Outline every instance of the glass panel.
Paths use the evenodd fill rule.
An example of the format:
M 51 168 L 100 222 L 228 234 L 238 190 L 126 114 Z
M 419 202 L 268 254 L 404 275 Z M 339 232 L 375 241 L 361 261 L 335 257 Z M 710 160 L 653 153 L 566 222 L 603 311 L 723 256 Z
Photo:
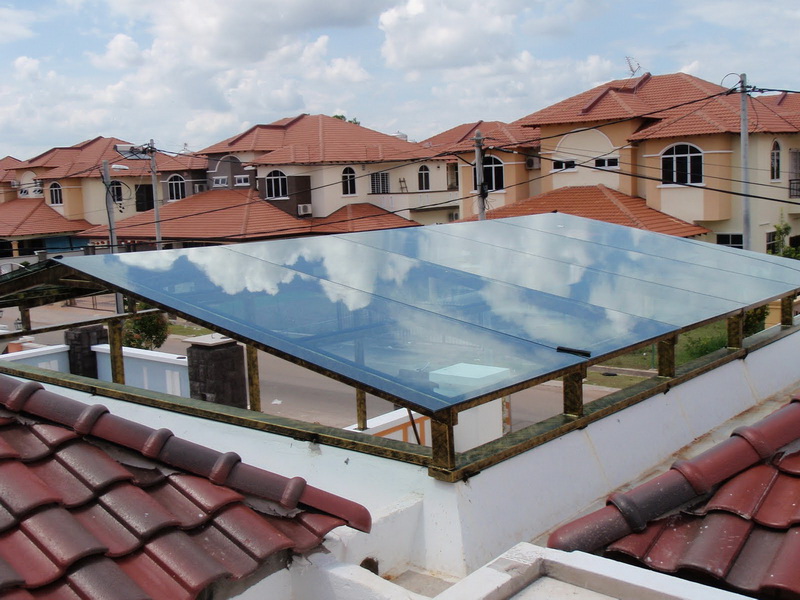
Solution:
M 139 296 L 244 339 L 250 339 L 280 354 L 428 413 L 532 381 L 587 360 L 570 349 L 589 352 L 594 359 L 682 328 L 800 289 L 800 262 L 642 231 L 560 214 L 202 248 L 60 259 L 62 263 Z

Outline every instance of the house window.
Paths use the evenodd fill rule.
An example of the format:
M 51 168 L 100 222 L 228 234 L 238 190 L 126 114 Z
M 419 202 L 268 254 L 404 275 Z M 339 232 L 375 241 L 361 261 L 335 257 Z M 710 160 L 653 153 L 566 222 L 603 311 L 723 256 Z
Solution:
M 662 155 L 662 184 L 703 184 L 703 166 L 701 149 L 689 144 L 678 144 L 666 150 Z
M 780 169 L 781 149 L 780 144 L 776 141 L 774 141 L 772 146 L 770 158 L 770 174 L 771 180 L 780 180 Z
M 246 174 L 242 175 L 234 175 L 234 186 L 242 187 L 250 185 L 250 179 L 249 175 Z
M 600 168 L 617 168 L 619 165 L 619 158 L 597 158 L 594 162 L 594 166 Z
M 769 254 L 777 254 L 777 231 L 766 232 L 766 252 Z
M 123 191 L 122 186 L 120 182 L 115 180 L 110 183 L 109 187 L 109 191 L 112 201 L 122 210 L 123 195 Z
M 180 200 L 186 197 L 186 190 L 185 179 L 181 176 L 176 174 L 169 177 L 167 181 L 168 185 L 168 201 L 175 201 Z
M 278 170 L 273 170 L 267 174 L 265 179 L 266 183 L 266 197 L 270 199 L 288 198 L 287 176 L 282 171 Z
M 53 205 L 63 205 L 62 187 L 57 183 L 52 183 L 49 188 L 50 204 Z
M 458 164 L 454 162 L 452 163 L 447 163 L 446 167 L 447 183 L 447 190 L 457 190 L 459 186 Z
M 718 233 L 716 237 L 717 244 L 720 245 L 736 248 L 743 248 L 743 234 L 739 233 Z
M 228 176 L 216 176 L 212 178 L 212 183 L 213 187 L 226 187 L 228 184 Z
M 503 164 L 501 160 L 494 156 L 485 156 L 483 162 L 483 179 L 488 191 L 504 190 L 504 177 Z M 477 191 L 477 185 L 475 171 L 473 167 L 473 186 Z
M 418 174 L 418 187 L 419 191 L 430 191 L 430 169 L 426 166 L 422 165 L 419 169 Z
M 389 176 L 388 172 L 378 172 L 376 173 L 372 173 L 370 177 L 370 193 L 375 194 L 386 194 L 390 193 Z
M 561 170 L 576 169 L 576 160 L 554 160 L 553 163 L 553 170 Z
M 350 167 L 345 167 L 342 172 L 342 195 L 356 195 L 356 177 L 355 170 Z
M 137 185 L 135 188 L 135 206 L 137 212 L 142 212 L 154 209 L 154 198 L 152 185 Z

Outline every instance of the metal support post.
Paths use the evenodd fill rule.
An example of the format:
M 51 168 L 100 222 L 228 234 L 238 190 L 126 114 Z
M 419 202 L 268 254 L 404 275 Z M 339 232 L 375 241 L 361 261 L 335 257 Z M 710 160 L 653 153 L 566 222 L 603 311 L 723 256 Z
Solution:
M 158 179 L 156 161 L 156 151 L 153 138 L 151 139 L 147 150 L 149 153 L 150 159 L 151 179 L 153 191 L 155 228 L 156 250 L 162 250 L 162 243 L 160 223 L 160 208 Z
M 357 419 L 357 430 L 363 431 L 367 429 L 367 417 L 366 392 L 362 389 L 356 387 L 356 397 Z
M 672 336 L 658 342 L 658 375 L 662 377 L 675 377 L 676 371 L 676 354 L 677 336 Z
M 444 470 L 455 470 L 456 464 L 454 436 L 454 426 L 457 422 L 457 415 L 454 411 L 450 411 L 450 415 L 446 415 L 444 419 L 435 417 L 431 417 L 432 453 L 432 467 Z
M 475 143 L 475 162 L 476 190 L 478 194 L 478 216 L 479 220 L 485 220 L 486 199 L 488 195 L 484 181 L 483 158 L 483 137 L 480 131 L 476 130 L 474 139 Z
M 246 359 L 248 382 L 249 409 L 253 411 L 261 412 L 260 382 L 258 360 L 258 349 L 251 345 L 246 345 Z
M 794 322 L 794 296 L 792 295 L 781 298 L 781 326 L 785 328 L 793 326 Z
M 102 177 L 105 190 L 105 196 L 109 233 L 109 239 L 110 251 L 112 254 L 117 252 L 117 239 L 115 227 L 114 205 L 111 190 L 111 183 L 109 171 L 109 165 L 107 160 L 102 160 Z M 121 314 L 125 312 L 122 294 L 115 292 L 115 307 L 117 314 Z
M 744 332 L 744 314 L 740 313 L 727 318 L 727 347 L 732 348 L 743 348 Z
M 566 416 L 576 418 L 583 416 L 584 409 L 583 398 L 583 381 L 586 376 L 586 365 L 580 365 L 578 369 L 563 376 L 563 412 Z
M 123 319 L 115 319 L 108 322 L 111 367 L 112 373 L 112 379 L 114 383 L 123 384 L 125 383 L 122 337 Z
M 747 78 L 746 74 L 741 74 L 740 79 L 741 101 L 740 125 L 741 175 L 743 234 L 743 249 L 752 251 L 751 222 L 749 188 L 749 140 L 748 107 L 749 96 L 747 92 Z

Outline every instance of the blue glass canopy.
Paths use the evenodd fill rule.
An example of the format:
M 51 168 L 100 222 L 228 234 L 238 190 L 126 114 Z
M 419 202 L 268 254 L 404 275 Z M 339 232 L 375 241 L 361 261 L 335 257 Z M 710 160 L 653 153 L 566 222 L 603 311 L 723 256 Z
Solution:
M 800 262 L 637 230 L 563 214 L 546 214 L 506 219 L 210 247 L 59 259 L 61 263 L 117 288 L 261 346 L 276 353 L 428 414 L 474 400 L 497 396 L 498 392 L 704 321 L 756 305 L 800 289 Z

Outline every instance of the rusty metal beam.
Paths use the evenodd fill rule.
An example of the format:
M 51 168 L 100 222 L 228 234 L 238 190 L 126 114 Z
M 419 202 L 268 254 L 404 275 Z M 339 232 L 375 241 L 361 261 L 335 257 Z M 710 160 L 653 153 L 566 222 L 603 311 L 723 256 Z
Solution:
M 367 417 L 366 392 L 362 389 L 356 387 L 356 402 L 357 430 L 363 431 L 367 429 Z
M 677 335 L 673 335 L 658 342 L 658 375 L 664 377 L 674 377 L 676 372 L 676 355 Z
M 111 367 L 112 373 L 112 379 L 114 383 L 123 384 L 125 383 L 122 337 L 123 337 L 122 331 L 123 323 L 120 319 L 108 322 Z
M 792 295 L 781 298 L 781 325 L 783 328 L 792 327 L 794 320 L 794 301 L 795 297 L 793 293 Z
M 727 320 L 727 347 L 732 348 L 739 348 L 743 347 L 744 337 L 744 313 L 739 313 L 734 315 L 729 316 Z
M 586 376 L 586 365 L 580 365 L 577 369 L 571 373 L 567 374 L 562 378 L 563 386 L 563 413 L 567 416 L 573 418 L 577 418 L 582 416 L 584 411 L 583 392 L 583 381 Z

